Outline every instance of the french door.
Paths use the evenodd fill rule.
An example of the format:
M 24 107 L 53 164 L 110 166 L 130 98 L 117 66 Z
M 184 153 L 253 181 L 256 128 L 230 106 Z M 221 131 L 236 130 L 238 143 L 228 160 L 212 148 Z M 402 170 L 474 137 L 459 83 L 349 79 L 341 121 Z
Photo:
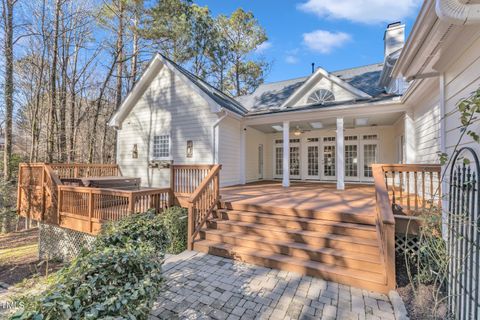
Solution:
M 306 157 L 307 163 L 306 178 L 309 179 L 316 179 L 316 180 L 320 179 L 319 155 L 320 147 L 318 138 L 308 138 L 306 144 Z
M 322 147 L 321 169 L 322 167 L 321 174 L 322 172 L 321 178 L 324 180 L 336 180 L 336 152 L 335 137 L 324 137 Z
M 345 180 L 350 181 L 359 181 L 360 176 L 359 171 L 359 145 L 357 136 L 346 136 L 345 139 L 344 151 L 345 169 Z
M 372 164 L 377 163 L 378 161 L 378 143 L 374 141 L 363 141 L 361 145 L 362 152 L 363 157 L 362 162 L 362 181 L 373 181 L 373 177 Z
M 301 152 L 300 143 L 300 139 L 290 139 L 290 143 L 289 158 L 290 158 L 289 169 L 290 178 L 295 179 L 300 179 L 301 168 L 300 161 L 300 150 Z M 283 140 L 277 140 L 274 148 L 275 160 L 275 178 L 282 178 L 283 172 Z

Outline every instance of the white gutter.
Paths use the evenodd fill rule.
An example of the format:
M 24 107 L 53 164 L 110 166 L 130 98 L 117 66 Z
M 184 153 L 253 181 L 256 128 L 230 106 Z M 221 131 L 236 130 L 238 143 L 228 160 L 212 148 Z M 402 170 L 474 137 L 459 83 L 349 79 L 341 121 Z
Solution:
M 437 15 L 440 19 L 452 24 L 457 25 L 464 25 L 471 24 L 480 23 L 480 4 L 466 4 L 462 3 L 458 0 L 436 0 L 435 6 L 435 10 Z

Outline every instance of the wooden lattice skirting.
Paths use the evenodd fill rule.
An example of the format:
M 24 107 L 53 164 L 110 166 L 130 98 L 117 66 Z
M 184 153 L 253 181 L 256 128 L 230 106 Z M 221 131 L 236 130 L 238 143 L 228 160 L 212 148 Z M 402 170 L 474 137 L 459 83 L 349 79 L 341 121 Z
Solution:
M 419 249 L 419 240 L 418 236 L 415 235 L 397 234 L 395 236 L 395 249 L 397 253 L 403 254 L 406 252 L 410 254 L 417 254 Z

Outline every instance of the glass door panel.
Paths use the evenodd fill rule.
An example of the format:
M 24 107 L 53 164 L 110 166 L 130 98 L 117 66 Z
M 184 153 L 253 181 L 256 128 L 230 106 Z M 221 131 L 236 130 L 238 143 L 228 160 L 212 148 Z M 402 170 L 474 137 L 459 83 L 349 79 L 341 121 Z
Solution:
M 300 147 L 298 146 L 290 146 L 290 177 L 295 178 L 300 178 Z
M 283 171 L 283 147 L 277 147 L 279 146 L 275 147 L 275 177 L 280 178 L 282 177 Z
M 372 165 L 371 167 L 372 164 L 377 162 L 378 150 L 378 148 L 377 144 L 364 144 L 363 147 L 363 176 L 366 180 L 370 180 L 373 178 Z
M 336 169 L 335 165 L 336 165 L 335 145 L 324 145 L 323 148 L 323 179 L 334 179 L 336 175 Z
M 307 178 L 314 179 L 318 179 L 319 177 L 319 149 L 318 145 L 311 145 L 307 146 Z
M 357 144 L 346 144 L 345 147 L 345 177 L 352 178 L 358 178 L 358 148 Z

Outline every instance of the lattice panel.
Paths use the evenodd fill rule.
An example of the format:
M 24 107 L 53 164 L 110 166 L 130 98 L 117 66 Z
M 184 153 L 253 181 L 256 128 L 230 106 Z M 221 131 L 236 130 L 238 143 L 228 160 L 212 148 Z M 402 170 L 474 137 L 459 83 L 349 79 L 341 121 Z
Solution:
M 395 234 L 395 249 L 397 253 L 403 254 L 406 252 L 409 254 L 417 254 L 419 249 L 419 241 L 418 237 L 414 236 L 409 236 L 397 234 L 396 236 Z
M 47 224 L 39 223 L 39 255 L 40 259 L 59 259 L 65 261 L 69 261 L 78 255 L 82 248 L 90 249 L 92 246 L 96 236 L 94 236 L 84 233 Z

